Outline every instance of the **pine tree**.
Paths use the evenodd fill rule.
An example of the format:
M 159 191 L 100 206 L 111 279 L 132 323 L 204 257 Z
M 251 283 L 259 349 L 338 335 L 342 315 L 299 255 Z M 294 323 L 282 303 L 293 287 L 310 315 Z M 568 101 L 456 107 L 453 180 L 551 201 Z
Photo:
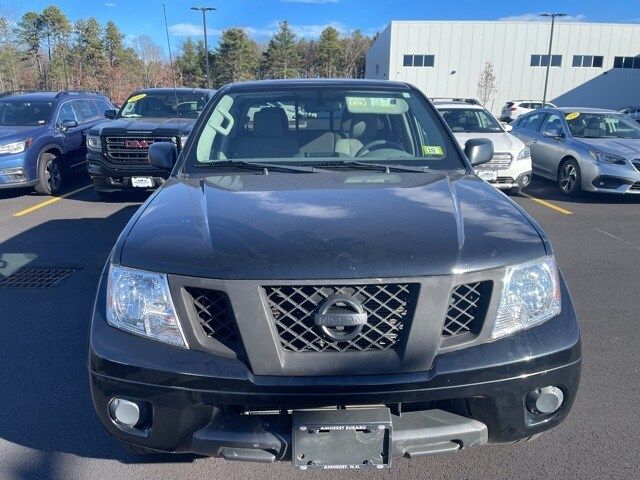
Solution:
M 36 72 L 36 82 L 34 86 L 41 88 L 43 87 L 45 78 L 43 64 L 41 56 L 41 40 L 43 29 L 42 18 L 36 11 L 28 11 L 22 17 L 17 26 L 16 33 L 17 31 L 18 39 L 24 45 L 26 54 L 25 58 L 28 63 L 31 59 L 31 67 L 35 66 Z
M 107 59 L 104 53 L 102 40 L 103 36 L 102 31 L 102 27 L 96 18 L 91 17 L 87 20 L 78 20 L 75 25 L 76 43 L 73 49 L 73 53 L 75 58 L 74 65 L 78 75 L 77 82 L 79 87 L 84 88 L 99 90 L 104 83 L 106 75 Z
M 176 69 L 180 76 L 182 85 L 196 87 L 204 86 L 205 82 L 204 51 L 204 42 L 195 43 L 189 36 L 182 44 L 180 53 L 176 59 L 175 64 Z
M 213 72 L 213 77 L 217 85 L 221 85 L 233 82 L 255 79 L 257 72 L 259 63 L 260 53 L 258 45 L 250 38 L 245 30 L 241 28 L 231 28 L 224 31 L 215 57 Z
M 318 67 L 320 75 L 326 77 L 335 77 L 340 75 L 343 65 L 343 46 L 340 40 L 340 35 L 337 29 L 331 26 L 325 28 L 321 33 L 318 44 Z
M 278 32 L 272 37 L 268 44 L 263 60 L 263 66 L 262 70 L 266 78 L 290 78 L 300 76 L 299 53 L 297 48 L 295 34 L 286 20 L 279 24 Z

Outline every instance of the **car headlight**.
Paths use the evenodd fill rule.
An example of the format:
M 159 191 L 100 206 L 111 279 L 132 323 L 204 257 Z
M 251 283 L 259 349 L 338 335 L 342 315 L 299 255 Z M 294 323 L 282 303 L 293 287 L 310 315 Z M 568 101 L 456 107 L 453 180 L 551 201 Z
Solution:
M 619 156 L 607 154 L 595 151 L 589 151 L 590 154 L 597 162 L 610 164 L 625 165 L 626 163 L 625 159 Z
M 186 340 L 178 319 L 169 289 L 166 275 L 111 264 L 109 269 L 106 304 L 106 317 L 109 324 L 117 328 L 162 342 L 177 346 L 188 348 Z
M 93 135 L 87 135 L 86 140 L 87 146 L 89 150 L 96 151 L 101 151 L 102 149 L 101 139 L 99 136 Z
M 183 148 L 185 145 L 188 139 L 188 135 L 184 135 L 186 136 L 180 136 L 180 148 Z
M 530 148 L 527 146 L 525 146 L 523 150 L 520 151 L 517 157 L 517 160 L 522 160 L 527 159 L 531 157 Z
M 559 274 L 554 257 L 550 256 L 542 259 L 513 266 L 507 267 L 503 285 L 501 300 L 497 311 L 492 333 L 492 339 L 500 338 L 521 330 L 535 326 L 559 314 L 561 310 L 561 300 Z
M 0 145 L 0 154 L 15 154 L 20 153 L 26 150 L 34 142 L 31 138 L 24 140 Z

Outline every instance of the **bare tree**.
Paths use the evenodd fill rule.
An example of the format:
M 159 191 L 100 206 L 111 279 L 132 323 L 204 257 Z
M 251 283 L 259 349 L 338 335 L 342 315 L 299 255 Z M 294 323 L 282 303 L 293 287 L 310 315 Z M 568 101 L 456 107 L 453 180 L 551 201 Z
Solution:
M 163 69 L 165 57 L 162 48 L 157 44 L 147 35 L 140 35 L 133 40 L 133 47 L 139 58 L 143 68 L 144 81 L 147 87 L 156 87 L 161 84 L 166 80 L 163 76 Z
M 481 73 L 477 86 L 477 93 L 478 99 L 483 105 L 487 105 L 493 98 L 497 92 L 497 87 L 493 64 L 489 61 L 486 61 L 483 71 Z

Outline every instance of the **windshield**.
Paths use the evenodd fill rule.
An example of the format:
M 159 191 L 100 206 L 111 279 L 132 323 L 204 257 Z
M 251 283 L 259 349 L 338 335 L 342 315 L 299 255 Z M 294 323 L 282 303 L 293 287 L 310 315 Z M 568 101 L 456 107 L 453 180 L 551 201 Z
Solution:
M 242 91 L 225 95 L 219 99 L 198 135 L 195 147 L 190 149 L 186 165 L 215 166 L 216 162 L 233 160 L 254 161 L 266 159 L 289 164 L 345 164 L 350 159 L 386 161 L 390 164 L 414 164 L 440 170 L 463 169 L 464 165 L 449 140 L 435 114 L 421 96 L 412 90 L 378 90 L 329 87 L 300 89 Z
M 481 109 L 449 108 L 438 109 L 449 126 L 454 133 L 500 133 L 504 131 L 494 117 L 485 110 Z
M 45 101 L 2 100 L 0 103 L 0 126 L 36 126 L 43 125 L 49 122 L 54 108 L 54 103 Z
M 166 92 L 161 93 L 155 92 L 150 93 L 138 93 L 131 96 L 124 104 L 118 115 L 123 118 L 138 118 L 142 117 L 163 118 L 197 118 L 209 100 L 205 93 L 193 92 Z
M 631 138 L 635 139 L 640 138 L 640 126 L 632 119 L 624 115 L 613 113 L 608 114 L 600 113 L 585 113 L 573 112 L 567 114 L 565 118 L 572 136 L 582 138 Z

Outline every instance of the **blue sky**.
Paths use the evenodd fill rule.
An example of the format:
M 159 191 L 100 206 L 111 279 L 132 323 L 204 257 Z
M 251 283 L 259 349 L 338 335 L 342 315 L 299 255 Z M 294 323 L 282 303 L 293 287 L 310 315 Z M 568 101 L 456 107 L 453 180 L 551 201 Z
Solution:
M 540 11 L 561 11 L 569 14 L 573 21 L 608 22 L 640 22 L 640 0 L 535 0 L 290 0 L 165 0 L 172 44 L 176 47 L 187 35 L 198 36 L 201 32 L 201 14 L 190 10 L 188 6 L 201 4 L 217 7 L 218 11 L 208 14 L 209 39 L 214 43 L 221 30 L 233 26 L 244 26 L 259 41 L 268 37 L 274 30 L 279 20 L 288 19 L 299 35 L 315 38 L 326 25 L 333 25 L 345 32 L 358 28 L 368 33 L 380 30 L 392 19 L 496 20 L 501 19 L 535 19 Z M 58 3 L 65 12 L 72 20 L 94 16 L 102 22 L 113 19 L 130 38 L 143 34 L 149 35 L 162 46 L 166 45 L 162 12 L 162 0 L 73 0 Z M 0 12 L 10 10 L 13 16 L 18 16 L 29 10 L 40 10 L 48 4 L 57 3 L 52 0 L 0 0 Z

